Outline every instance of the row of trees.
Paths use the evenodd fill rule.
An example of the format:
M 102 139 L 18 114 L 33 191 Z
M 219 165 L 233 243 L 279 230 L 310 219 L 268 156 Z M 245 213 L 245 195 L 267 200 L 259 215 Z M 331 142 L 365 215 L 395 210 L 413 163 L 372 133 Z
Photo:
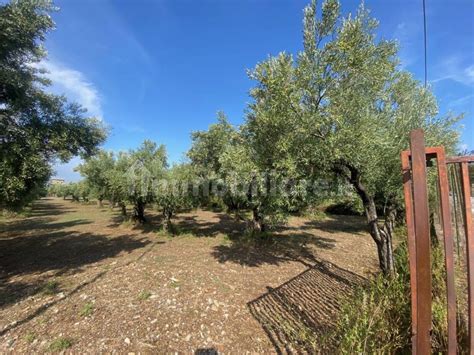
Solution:
M 65 98 L 47 94 L 43 89 L 47 82 L 35 66 L 45 55 L 40 43 L 53 24 L 48 14 L 53 8 L 48 0 L 19 0 L 0 7 L 0 129 L 1 134 L 0 206 L 20 206 L 35 196 L 35 189 L 43 185 L 51 173 L 50 162 L 55 159 L 66 161 L 73 155 L 81 154 L 86 160 L 78 169 L 85 178 L 83 189 L 101 201 L 108 198 L 114 204 L 133 204 L 132 218 L 144 223 L 146 205 L 152 203 L 161 206 L 167 225 L 176 211 L 186 205 L 207 204 L 214 194 L 230 210 L 248 209 L 252 212 L 251 225 L 254 231 L 261 232 L 276 223 L 282 222 L 290 212 L 313 203 L 318 194 L 313 181 L 349 185 L 359 197 L 364 207 L 370 232 L 378 251 L 380 267 L 387 275 L 393 271 L 392 236 L 398 212 L 403 208 L 399 153 L 408 147 L 409 131 L 423 127 L 428 145 L 444 145 L 449 151 L 455 148 L 458 138 L 455 125 L 459 117 L 439 114 L 434 96 L 408 73 L 400 69 L 396 42 L 376 38 L 377 22 L 361 4 L 355 16 L 342 17 L 338 0 L 325 0 L 318 15 L 316 1 L 305 7 L 303 25 L 303 50 L 296 55 L 283 53 L 260 62 L 248 75 L 255 82 L 244 123 L 238 127 L 232 126 L 221 112 L 217 122 L 206 131 L 193 132 L 188 163 L 169 167 L 164 147 L 147 141 L 137 150 L 115 154 L 102 151 L 95 155 L 97 145 L 105 139 L 105 132 L 97 120 L 84 118 L 84 110 L 66 102 Z
M 308 181 L 324 181 L 350 185 L 363 204 L 370 232 L 378 251 L 380 268 L 389 275 L 393 270 L 392 236 L 398 212 L 403 209 L 399 153 L 408 147 L 409 132 L 415 128 L 424 128 L 428 145 L 442 145 L 453 151 L 459 137 L 454 125 L 460 117 L 438 115 L 437 103 L 432 93 L 399 67 L 396 42 L 376 39 L 377 22 L 361 4 L 355 16 L 342 17 L 338 0 L 325 0 L 318 18 L 315 0 L 304 9 L 303 50 L 295 56 L 283 52 L 258 64 L 249 76 L 257 83 L 250 93 L 252 100 L 248 108 L 245 123 L 239 127 L 232 126 L 223 113 L 218 113 L 218 121 L 206 130 L 192 133 L 192 146 L 188 153 L 189 164 L 167 171 L 165 158 L 160 149 L 144 146 L 138 151 L 120 155 L 115 160 L 105 152 L 79 168 L 100 197 L 105 191 L 115 199 L 134 203 L 136 219 L 143 220 L 143 208 L 146 203 L 161 199 L 173 206 L 179 206 L 180 194 L 167 196 L 143 188 L 143 182 L 175 174 L 181 169 L 189 173 L 185 177 L 209 184 L 221 187 L 220 199 L 231 210 L 246 208 L 252 210 L 252 226 L 255 231 L 265 231 L 268 226 L 282 221 L 293 210 L 312 203 L 317 196 L 314 189 L 308 189 Z M 104 176 L 98 171 L 107 171 L 107 165 L 122 164 L 130 170 L 135 158 L 142 163 L 134 172 L 138 178 L 132 194 L 124 192 L 123 188 L 114 187 L 113 178 Z M 156 164 L 152 158 L 156 152 L 161 157 Z M 118 182 L 124 175 L 111 174 Z M 140 169 L 146 167 L 147 178 Z
M 377 247 L 380 267 L 387 275 L 394 271 L 392 245 L 394 225 L 399 211 L 403 209 L 402 183 L 400 169 L 400 152 L 409 147 L 409 134 L 412 129 L 423 127 L 427 144 L 432 146 L 443 145 L 451 152 L 455 150 L 458 140 L 456 125 L 461 116 L 439 115 L 436 101 L 429 89 L 425 88 L 408 73 L 400 69 L 396 42 L 376 39 L 377 22 L 361 4 L 355 16 L 342 17 L 338 0 L 325 0 L 318 18 L 315 0 L 304 9 L 303 50 L 295 57 L 285 52 L 259 63 L 249 75 L 257 83 L 250 93 L 252 100 L 243 126 L 234 130 L 220 114 L 218 122 L 207 131 L 194 133 L 189 158 L 201 174 L 224 179 L 231 175 L 242 181 L 252 180 L 259 176 L 272 176 L 277 180 L 301 181 L 328 179 L 349 184 L 362 201 L 371 235 Z M 311 203 L 311 198 L 303 189 L 295 188 L 292 194 L 272 194 L 248 195 L 249 206 L 252 210 L 256 227 L 263 230 L 265 222 L 288 213 L 290 203 Z M 267 180 L 256 181 L 259 190 L 265 190 Z M 239 203 L 238 199 L 231 196 L 231 203 Z
M 51 185 L 49 193 L 58 196 L 69 197 L 77 201 L 82 200 L 87 201 L 91 198 L 97 199 L 101 207 L 104 200 L 108 200 L 111 207 L 120 206 L 123 216 L 132 218 L 136 222 L 142 223 L 146 222 L 145 209 L 147 205 L 152 204 L 158 207 L 162 210 L 164 218 L 164 227 L 169 228 L 171 224 L 171 219 L 177 210 L 192 206 L 194 202 L 191 187 L 193 176 L 189 165 L 184 164 L 168 167 L 165 146 L 146 140 L 138 149 L 116 154 L 104 151 L 100 151 L 95 155 L 86 159 L 77 169 L 85 179 L 79 182 L 63 185 Z M 127 204 L 133 205 L 132 214 L 128 217 L 127 210 Z
M 106 139 L 106 133 L 99 120 L 87 117 L 84 109 L 76 104 L 67 102 L 66 98 L 48 93 L 46 89 L 50 82 L 43 76 L 44 72 L 38 68 L 38 63 L 47 57 L 42 44 L 46 35 L 55 26 L 49 14 L 54 9 L 50 0 L 15 0 L 8 3 L 0 5 L 0 209 L 18 209 L 39 196 L 52 173 L 52 163 L 59 160 L 65 162 L 75 155 L 86 157 L 95 153 L 98 145 Z

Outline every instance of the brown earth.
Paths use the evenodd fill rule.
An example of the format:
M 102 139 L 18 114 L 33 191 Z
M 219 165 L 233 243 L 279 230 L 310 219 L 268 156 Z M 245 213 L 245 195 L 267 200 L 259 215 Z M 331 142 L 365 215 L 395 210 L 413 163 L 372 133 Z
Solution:
M 349 296 L 356 285 L 376 269 L 376 252 L 371 238 L 365 231 L 364 220 L 358 217 L 339 216 L 317 221 L 292 216 L 286 227 L 277 231 L 272 241 L 258 248 L 238 241 L 246 226 L 227 214 L 201 210 L 181 214 L 173 221 L 181 233 L 173 237 L 161 234 L 154 223 L 141 228 L 120 223 L 118 211 L 49 198 L 37 202 L 28 217 L 0 221 L 0 352 L 39 352 L 65 349 L 77 352 L 100 352 L 104 351 L 160 353 L 173 351 L 203 353 L 228 352 L 286 352 L 305 347 L 309 339 L 312 344 L 334 321 L 342 296 Z

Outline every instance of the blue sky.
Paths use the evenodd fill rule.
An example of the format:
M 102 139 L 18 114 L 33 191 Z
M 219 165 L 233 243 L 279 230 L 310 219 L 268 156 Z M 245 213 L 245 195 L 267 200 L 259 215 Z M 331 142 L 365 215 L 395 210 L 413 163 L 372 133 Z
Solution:
M 296 53 L 301 50 L 302 12 L 307 0 L 56 0 L 60 11 L 52 15 L 58 28 L 48 36 L 46 45 L 50 59 L 44 63 L 54 84 L 52 91 L 64 93 L 71 99 L 83 104 L 91 114 L 99 116 L 113 129 L 103 148 L 116 151 L 136 147 L 146 138 L 165 144 L 171 161 L 180 161 L 189 147 L 191 131 L 205 129 L 214 121 L 218 110 L 224 110 L 234 124 L 242 123 L 248 98 L 248 91 L 253 85 L 245 73 L 269 55 L 275 55 L 282 51 Z M 456 113 L 465 112 L 463 140 L 463 148 L 474 149 L 474 2 L 470 0 L 427 0 L 428 42 L 428 79 L 439 101 L 441 114 L 450 110 Z M 365 1 L 366 5 L 380 22 L 379 35 L 387 39 L 396 38 L 400 43 L 400 56 L 403 67 L 419 79 L 423 80 L 423 45 L 422 0 Z M 80 161 L 74 158 L 70 163 L 56 166 L 57 175 L 71 181 L 80 177 L 71 170 Z M 342 1 L 343 13 L 354 12 L 360 1 Z

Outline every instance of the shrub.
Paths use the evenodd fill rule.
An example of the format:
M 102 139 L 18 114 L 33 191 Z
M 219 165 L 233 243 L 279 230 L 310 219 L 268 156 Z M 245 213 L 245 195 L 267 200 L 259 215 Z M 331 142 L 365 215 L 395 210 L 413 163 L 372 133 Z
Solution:
M 362 203 L 359 198 L 351 195 L 336 201 L 332 204 L 326 207 L 325 211 L 328 213 L 338 215 L 362 215 L 364 211 Z
M 411 320 L 410 279 L 407 246 L 403 242 L 395 252 L 395 265 L 397 274 L 391 279 L 385 278 L 381 275 L 377 276 L 367 287 L 361 288 L 357 291 L 353 299 L 348 300 L 343 306 L 335 330 L 331 337 L 335 342 L 338 352 L 343 353 L 400 353 L 409 352 L 411 348 Z M 432 252 L 432 267 L 433 275 L 432 284 L 433 314 L 432 349 L 434 353 L 447 353 L 447 319 L 445 274 L 443 252 L 439 246 L 434 246 Z M 461 325 L 459 332 L 460 344 L 464 343 L 465 331 Z

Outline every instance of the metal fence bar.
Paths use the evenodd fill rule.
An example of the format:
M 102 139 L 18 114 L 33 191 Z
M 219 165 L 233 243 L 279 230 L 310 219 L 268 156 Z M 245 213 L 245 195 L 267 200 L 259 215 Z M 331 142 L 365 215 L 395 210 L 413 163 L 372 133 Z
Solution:
M 468 156 L 458 156 L 450 157 L 446 158 L 447 163 L 461 163 L 465 162 L 469 163 L 470 162 L 474 162 L 474 155 L 470 155 Z
M 456 354 L 457 349 L 456 310 L 455 270 L 454 269 L 454 245 L 449 196 L 449 184 L 447 170 L 446 159 L 444 147 L 438 147 L 437 160 L 438 179 L 441 213 L 440 215 L 442 224 L 445 253 L 446 281 L 447 291 L 448 344 L 448 354 Z
M 468 303 L 469 325 L 468 333 L 469 339 L 468 339 L 470 354 L 474 353 L 474 308 L 473 304 L 474 300 L 474 235 L 473 216 L 471 202 L 471 189 L 469 175 L 469 167 L 468 162 L 465 161 L 461 163 L 461 175 L 462 187 L 464 198 L 465 230 L 466 240 L 467 258 L 468 280 Z
M 417 329 L 415 350 L 417 354 L 429 354 L 431 350 L 430 336 L 432 311 L 431 310 L 431 283 L 430 250 L 429 219 L 427 182 L 426 175 L 426 157 L 423 130 L 419 129 L 411 132 L 410 137 L 410 141 L 412 162 L 413 198 L 414 222 L 416 241 L 416 286 L 417 294 L 416 307 Z
M 412 193 L 412 181 L 410 165 L 410 151 L 403 151 L 401 154 L 401 158 L 403 177 L 403 184 L 405 203 L 405 207 L 407 230 L 408 249 L 410 276 L 411 298 L 412 333 L 412 337 L 411 339 L 413 346 L 413 353 L 416 353 L 417 316 L 417 310 L 416 306 L 417 302 L 416 275 L 416 244 L 414 224 Z

